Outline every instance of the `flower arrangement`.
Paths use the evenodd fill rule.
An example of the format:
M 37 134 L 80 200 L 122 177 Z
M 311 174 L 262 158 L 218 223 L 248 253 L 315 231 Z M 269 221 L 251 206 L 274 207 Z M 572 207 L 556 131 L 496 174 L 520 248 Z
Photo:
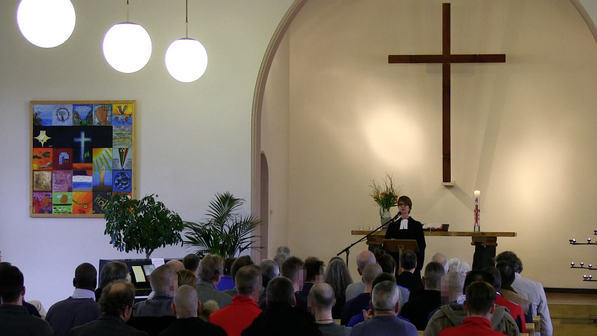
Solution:
M 392 177 L 390 175 L 386 175 L 382 187 L 381 183 L 379 186 L 375 181 L 372 181 L 371 186 L 371 193 L 370 195 L 373 199 L 379 206 L 381 211 L 388 210 L 392 207 L 397 206 L 398 194 L 394 188 Z

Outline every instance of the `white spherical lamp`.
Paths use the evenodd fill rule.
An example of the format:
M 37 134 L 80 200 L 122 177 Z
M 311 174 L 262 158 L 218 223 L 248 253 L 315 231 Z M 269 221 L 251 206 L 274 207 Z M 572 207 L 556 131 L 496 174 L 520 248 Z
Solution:
M 118 71 L 125 73 L 133 73 L 143 68 L 148 62 L 151 56 L 152 48 L 152 44 L 151 39 L 148 33 L 141 25 L 130 22 L 123 22 L 114 25 L 106 31 L 103 41 L 103 53 L 108 64 Z
M 172 42 L 167 49 L 165 56 L 165 61 L 166 67 L 170 75 L 175 79 L 181 82 L 193 82 L 202 76 L 206 70 L 208 62 L 208 56 L 205 48 L 198 40 L 189 38 L 182 38 Z
M 19 4 L 17 10 L 17 24 L 23 36 L 31 43 L 39 47 L 46 48 L 52 48 L 60 45 L 66 41 L 71 35 L 74 29 L 76 18 L 74 7 L 70 0 L 22 0 Z

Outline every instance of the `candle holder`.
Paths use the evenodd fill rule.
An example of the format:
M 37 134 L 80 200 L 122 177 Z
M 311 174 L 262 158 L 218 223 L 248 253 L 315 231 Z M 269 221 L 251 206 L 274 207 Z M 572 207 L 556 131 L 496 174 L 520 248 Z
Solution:
M 594 270 L 593 265 L 594 264 L 590 263 L 586 266 L 584 261 L 580 261 L 578 265 L 573 261 L 571 261 L 570 264 L 570 268 L 573 269 L 587 269 L 591 271 L 593 271 Z M 572 245 L 597 245 L 597 241 L 593 241 L 591 237 L 587 237 L 586 243 L 584 242 L 577 242 L 575 238 L 570 238 L 569 240 L 569 244 Z M 583 281 L 597 281 L 597 280 L 593 280 L 593 275 L 591 274 L 583 274 Z M 595 229 L 593 234 L 597 235 L 597 229 Z

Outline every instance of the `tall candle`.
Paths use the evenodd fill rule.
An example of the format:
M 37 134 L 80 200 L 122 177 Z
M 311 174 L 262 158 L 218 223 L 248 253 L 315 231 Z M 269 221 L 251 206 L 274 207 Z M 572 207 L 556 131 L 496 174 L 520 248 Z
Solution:
M 480 232 L 480 191 L 475 189 L 474 194 L 474 232 Z

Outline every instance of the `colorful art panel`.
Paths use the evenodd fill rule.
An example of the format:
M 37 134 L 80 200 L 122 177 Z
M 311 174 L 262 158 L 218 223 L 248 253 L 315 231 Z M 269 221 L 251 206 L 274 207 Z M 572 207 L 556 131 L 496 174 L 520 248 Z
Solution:
M 52 172 L 50 171 L 33 171 L 32 186 L 33 191 L 52 191 Z
M 114 115 L 113 118 L 113 128 L 115 132 L 127 132 L 132 133 L 133 117 L 132 115 Z
M 112 191 L 112 148 L 93 148 L 93 191 L 99 192 L 100 191 L 109 192 L 107 191 Z
M 118 192 L 132 195 L 134 191 L 133 178 L 134 154 L 133 122 L 135 107 L 134 101 L 35 101 L 30 104 L 31 112 L 31 216 L 36 217 L 66 216 L 99 217 L 103 214 L 102 205 L 110 198 L 113 192 Z
M 53 151 L 53 156 L 52 154 L 53 160 L 52 169 L 57 170 L 71 170 L 73 163 L 73 152 L 72 148 L 54 148 Z
M 97 104 L 93 106 L 93 124 L 97 126 L 107 126 L 112 125 L 112 104 Z
M 53 113 L 55 107 L 54 105 L 36 104 L 33 107 L 33 119 L 32 121 L 34 126 L 52 126 Z
M 113 170 L 113 192 L 132 192 L 132 170 Z
M 73 188 L 73 170 L 56 170 L 52 172 L 52 192 L 71 192 Z
M 73 116 L 72 105 L 69 104 L 65 105 L 54 105 L 52 116 L 52 126 L 72 126 L 73 122 Z
M 32 212 L 35 214 L 52 214 L 52 192 L 33 192 L 32 197 Z
M 123 103 L 125 104 L 113 104 L 113 115 L 133 115 L 133 104 L 127 103 Z
M 72 214 L 92 214 L 93 206 L 93 192 L 73 192 L 72 199 Z
M 93 192 L 93 213 L 96 214 L 104 214 L 103 206 L 111 197 L 112 193 L 110 192 Z
M 72 192 L 52 192 L 52 214 L 72 214 Z
M 125 169 L 126 170 L 132 170 L 132 156 L 133 158 L 132 148 L 126 147 L 124 148 L 113 148 L 113 152 L 112 157 L 113 157 L 113 161 L 112 165 L 113 169 L 121 170 Z
M 72 126 L 90 126 L 94 125 L 94 106 L 91 104 L 73 104 L 73 119 Z
M 32 153 L 32 170 L 51 170 L 53 167 L 53 148 L 33 148 Z

